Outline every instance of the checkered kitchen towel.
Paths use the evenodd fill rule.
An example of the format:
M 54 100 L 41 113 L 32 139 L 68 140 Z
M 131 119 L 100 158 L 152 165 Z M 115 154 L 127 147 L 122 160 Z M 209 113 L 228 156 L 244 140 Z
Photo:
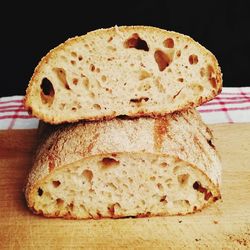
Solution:
M 202 105 L 198 109 L 205 123 L 209 124 L 222 123 L 231 123 L 246 122 L 250 122 L 250 87 L 230 88 L 225 87 L 220 95 L 211 101 Z M 38 120 L 27 113 L 23 106 L 23 96 L 13 96 L 9 97 L 4 97 L 0 98 L 0 130 L 7 129 L 26 129 L 37 128 L 38 124 Z

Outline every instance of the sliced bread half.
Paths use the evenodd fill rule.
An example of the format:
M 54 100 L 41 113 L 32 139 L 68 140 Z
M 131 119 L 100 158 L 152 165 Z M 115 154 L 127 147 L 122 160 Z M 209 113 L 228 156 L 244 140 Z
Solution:
M 155 116 L 162 115 L 179 110 L 197 106 L 213 98 L 222 90 L 222 74 L 215 56 L 209 51 L 191 38 L 182 34 L 153 27 L 141 26 L 123 26 L 92 31 L 82 36 L 72 38 L 50 51 L 41 61 L 36 68 L 26 91 L 25 104 L 30 113 L 46 122 L 54 124 L 66 122 L 74 122 L 80 120 L 99 120 L 111 118 L 121 115 L 134 116 Z

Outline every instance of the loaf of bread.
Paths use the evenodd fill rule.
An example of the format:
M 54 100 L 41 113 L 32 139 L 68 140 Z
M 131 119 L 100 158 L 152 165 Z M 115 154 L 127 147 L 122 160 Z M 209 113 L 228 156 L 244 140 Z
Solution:
M 81 219 L 88 218 L 101 218 L 105 217 L 118 218 L 131 216 L 136 217 L 159 215 L 174 215 L 191 213 L 201 209 L 220 198 L 220 190 L 221 168 L 220 161 L 212 141 L 212 135 L 210 131 L 202 121 L 197 111 L 191 109 L 183 112 L 175 112 L 160 118 L 152 118 L 116 119 L 100 122 L 85 122 L 56 126 L 51 133 L 38 148 L 33 167 L 29 175 L 25 191 L 28 206 L 35 213 L 50 217 L 60 217 Z
M 31 114 L 48 123 L 55 124 L 66 122 L 75 122 L 81 120 L 101 120 L 123 115 L 134 117 L 145 116 L 150 116 L 154 117 L 170 113 L 174 111 L 195 107 L 213 98 L 222 90 L 222 77 L 220 68 L 216 59 L 213 54 L 191 38 L 182 34 L 152 27 L 140 26 L 123 26 L 93 31 L 81 36 L 72 38 L 50 51 L 41 61 L 36 68 L 26 91 L 25 105 Z

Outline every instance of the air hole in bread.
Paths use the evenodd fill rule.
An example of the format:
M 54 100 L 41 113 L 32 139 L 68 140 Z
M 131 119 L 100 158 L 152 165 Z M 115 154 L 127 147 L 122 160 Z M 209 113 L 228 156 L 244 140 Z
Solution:
M 106 82 L 107 78 L 105 75 L 102 75 L 101 80 L 104 82 Z
M 174 187 L 173 183 L 171 182 L 172 183 L 167 183 L 167 187 L 170 189 Z
M 131 38 L 127 39 L 124 43 L 124 47 L 127 48 L 134 48 L 140 50 L 149 51 L 149 48 L 146 41 L 141 39 L 137 33 L 134 33 Z
M 101 110 L 101 106 L 98 104 L 94 104 L 93 107 L 97 110 Z
M 105 87 L 105 91 L 110 92 L 108 93 L 112 93 L 112 89 L 106 88 Z
M 157 188 L 161 191 L 165 190 L 163 189 L 163 185 L 161 183 L 157 183 Z
M 90 87 L 88 78 L 84 76 L 82 81 L 83 85 L 86 90 L 89 90 L 89 86 Z
M 64 69 L 62 68 L 53 68 L 53 70 L 56 74 L 58 78 L 64 87 L 65 89 L 70 90 L 70 88 L 66 78 L 66 73 Z
M 106 60 L 111 61 L 112 61 L 116 58 L 113 57 L 110 57 Z
M 78 57 L 79 62 L 80 61 L 84 58 L 80 55 L 79 57 Z
M 38 191 L 38 195 L 41 196 L 43 195 L 43 191 L 39 186 Z
M 212 193 L 202 186 L 200 182 L 198 181 L 197 181 L 193 183 L 193 188 L 199 192 L 203 193 L 204 195 L 204 199 L 207 200 L 211 197 L 212 197 Z
M 152 74 L 149 72 L 145 70 L 141 70 L 140 73 L 139 80 L 143 80 L 147 78 L 151 77 Z
M 91 170 L 85 169 L 82 173 L 82 174 L 86 179 L 88 182 L 91 182 L 93 178 L 93 172 Z
M 133 103 L 140 103 L 144 101 L 145 102 L 146 102 L 150 99 L 147 97 L 139 97 L 141 98 L 136 98 L 130 99 L 130 102 Z
M 194 54 L 193 54 L 189 56 L 189 62 L 191 65 L 199 63 L 198 62 L 198 56 Z
M 172 61 L 172 59 L 170 55 L 166 53 L 165 53 L 161 50 L 156 50 L 154 54 L 154 57 L 160 71 L 162 71 L 167 67 L 169 66 Z
M 59 198 L 56 199 L 56 203 L 59 207 L 63 206 L 64 202 L 64 200 Z
M 174 95 L 172 96 L 174 97 L 172 97 L 174 101 L 178 96 L 179 99 L 180 95 L 181 91 L 182 93 L 183 88 L 182 88 Z
M 133 180 L 130 176 L 128 179 L 130 184 L 134 183 L 133 182 Z
M 179 171 L 180 171 L 181 168 L 178 164 L 175 168 L 174 166 L 173 173 L 175 174 Z
M 151 176 L 150 179 L 151 181 L 155 181 L 156 179 L 156 177 L 155 176 Z
M 174 40 L 171 38 L 167 38 L 163 43 L 166 48 L 174 48 Z
M 73 51 L 71 53 L 72 58 L 73 57 L 77 57 L 77 53 Z
M 163 195 L 160 200 L 160 202 L 162 202 L 166 201 L 166 199 L 167 195 Z
M 104 157 L 100 162 L 102 170 L 103 169 L 107 169 L 109 168 L 118 166 L 120 162 L 117 160 L 113 158 L 109 157 Z
M 71 110 L 75 112 L 76 110 L 77 112 L 77 108 L 76 107 L 72 107 Z
M 92 64 L 90 64 L 90 70 L 93 72 L 95 70 L 95 66 Z
M 122 173 L 123 175 L 127 175 L 127 171 L 123 170 Z
M 207 68 L 208 80 L 209 78 L 210 83 L 213 88 L 216 88 L 217 84 L 216 76 L 214 68 L 210 65 L 208 65 Z
M 183 78 L 179 78 L 177 79 L 179 82 L 183 82 L 185 80 Z
M 61 182 L 57 180 L 58 181 L 52 181 L 53 187 L 56 188 L 60 186 L 61 184 Z
M 188 47 L 188 45 L 186 45 L 185 44 L 184 49 L 187 49 Z
M 207 67 L 208 76 L 210 77 L 214 77 L 215 75 L 215 71 L 213 67 L 209 64 Z
M 207 200 L 211 199 L 209 198 L 212 197 L 212 193 L 208 191 L 207 191 L 204 196 L 205 201 L 206 200 Z
M 70 61 L 72 65 L 75 65 L 76 63 L 76 61 L 72 60 Z
M 197 181 L 196 180 L 193 184 L 193 188 L 196 190 L 200 189 L 198 188 L 201 187 L 201 183 Z
M 216 89 L 217 83 L 217 82 L 216 78 L 213 77 L 209 79 L 210 83 L 214 89 L 215 87 Z
M 202 92 L 203 92 L 204 88 L 204 87 L 198 84 L 191 84 L 190 87 L 194 92 L 194 93 L 199 94 Z
M 215 145 L 213 144 L 211 139 L 206 141 L 208 142 L 208 144 L 213 148 L 215 149 Z
M 165 162 L 162 162 L 160 165 L 161 167 L 165 168 L 169 165 Z
M 79 80 L 77 78 L 73 78 L 73 81 L 72 81 L 74 85 L 77 85 Z
M 179 174 L 177 178 L 179 183 L 181 186 L 186 186 L 188 183 L 189 178 L 189 174 L 181 174 L 180 176 Z
M 171 183 L 173 181 L 171 180 L 173 179 L 169 178 L 165 180 L 165 183 Z
M 176 52 L 176 56 L 179 57 L 181 56 L 181 50 L 179 50 Z
M 42 82 L 40 87 L 41 87 L 43 95 L 47 96 L 54 97 L 55 92 L 54 89 L 53 85 L 49 79 L 47 78 L 43 78 Z
M 40 86 L 42 91 L 40 93 L 41 100 L 43 104 L 47 104 L 51 105 L 53 103 L 54 99 L 54 97 L 55 93 L 54 88 L 52 84 L 48 78 L 43 78 L 42 82 Z
M 200 70 L 200 76 L 203 77 L 205 76 L 205 68 L 202 67 Z
M 109 40 L 108 38 L 107 42 L 111 42 L 113 39 L 112 35 L 110 38 L 109 36 Z
M 112 190 L 116 191 L 117 189 L 117 188 L 114 184 L 110 182 L 111 183 L 109 183 L 106 185 L 112 189 Z

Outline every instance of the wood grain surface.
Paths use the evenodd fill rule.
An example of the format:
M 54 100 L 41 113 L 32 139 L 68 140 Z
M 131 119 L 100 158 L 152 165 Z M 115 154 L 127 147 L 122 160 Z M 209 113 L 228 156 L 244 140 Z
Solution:
M 18 130 L 0 131 L 0 249 L 120 249 L 124 248 L 135 249 L 250 249 L 250 124 L 211 125 L 215 138 L 215 143 L 222 159 L 223 169 L 222 201 L 217 202 L 201 212 L 192 215 L 184 216 L 141 218 L 89 220 L 75 220 L 51 219 L 40 216 L 34 215 L 27 209 L 22 189 L 28 172 L 31 166 L 32 157 L 36 144 L 36 130 Z

